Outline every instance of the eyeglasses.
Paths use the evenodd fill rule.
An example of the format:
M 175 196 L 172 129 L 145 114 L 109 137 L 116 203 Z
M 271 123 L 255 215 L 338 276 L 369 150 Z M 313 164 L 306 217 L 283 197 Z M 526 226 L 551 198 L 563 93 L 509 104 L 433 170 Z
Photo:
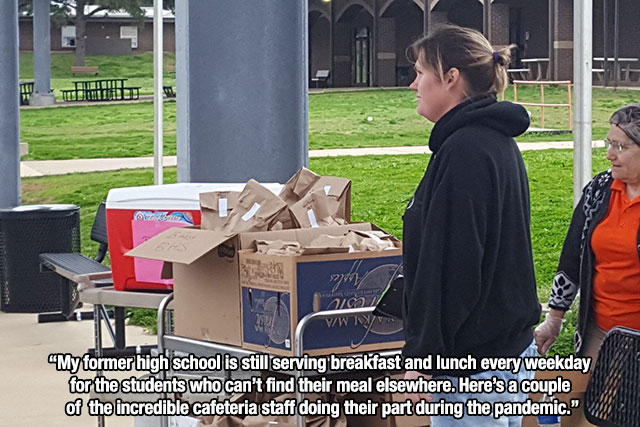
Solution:
M 608 151 L 611 147 L 612 148 L 619 153 L 620 153 L 629 148 L 629 147 L 634 144 L 623 144 L 609 140 L 610 139 L 606 138 L 604 139 L 605 147 Z

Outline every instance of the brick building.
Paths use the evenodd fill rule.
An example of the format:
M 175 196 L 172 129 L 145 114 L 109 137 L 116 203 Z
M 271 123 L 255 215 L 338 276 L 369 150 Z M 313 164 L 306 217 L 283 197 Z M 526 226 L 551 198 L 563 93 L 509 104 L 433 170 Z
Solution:
M 320 70 L 330 70 L 329 86 L 385 86 L 408 85 L 414 77 L 412 67 L 405 55 L 406 48 L 425 31 L 438 23 L 447 22 L 483 30 L 483 0 L 309 0 L 309 75 L 313 76 Z M 518 46 L 512 66 L 521 68 L 520 58 L 549 58 L 549 25 L 550 19 L 553 51 L 550 78 L 555 79 L 571 79 L 573 72 L 573 0 L 492 0 L 491 13 L 491 43 L 497 47 L 514 43 Z M 100 15 L 87 21 L 87 40 L 102 41 L 103 47 L 123 38 L 132 38 L 132 53 L 153 51 L 152 9 L 148 8 L 144 24 L 140 25 L 125 14 L 112 13 Z M 619 0 L 619 57 L 640 58 L 640 27 L 636 25 L 640 20 L 640 0 Z M 604 57 L 604 40 L 607 39 L 607 56 L 613 56 L 614 0 L 593 0 L 593 57 Z M 52 50 L 73 51 L 73 27 L 51 27 Z M 164 47 L 166 51 L 175 51 L 175 28 L 173 15 L 166 11 L 164 31 Z M 20 49 L 32 50 L 32 30 L 30 17 L 21 17 L 20 22 Z M 603 3 L 608 4 L 607 38 L 604 36 Z M 91 53 L 89 42 L 87 54 Z M 553 10 L 549 14 L 549 3 Z
M 314 75 L 318 69 L 331 69 L 331 86 L 388 86 L 409 84 L 413 77 L 411 66 L 405 56 L 406 47 L 424 32 L 438 23 L 449 22 L 483 31 L 483 0 L 309 0 L 310 66 L 310 75 Z M 514 43 L 518 46 L 512 66 L 520 68 L 522 58 L 549 58 L 549 23 L 551 17 L 553 50 L 550 78 L 555 79 L 573 79 L 573 0 L 491 0 L 491 43 L 497 47 Z M 636 42 L 640 37 L 640 0 L 619 0 L 619 57 L 640 58 L 640 44 Z M 593 21 L 593 57 L 604 57 L 604 24 L 603 3 L 608 4 L 607 43 L 607 57 L 613 56 L 614 0 L 594 0 Z M 553 10 L 549 14 L 550 3 Z
M 98 54 L 112 54 L 153 52 L 153 8 L 143 8 L 145 12 L 145 18 L 143 22 L 133 19 L 125 12 L 100 12 L 86 21 L 85 37 L 88 42 L 86 47 L 87 55 Z M 51 25 L 51 51 L 60 51 L 75 52 L 75 27 L 71 24 L 61 26 Z M 19 21 L 19 35 L 20 51 L 33 51 L 33 28 L 31 16 L 20 16 Z M 164 11 L 164 17 L 163 38 L 165 51 L 175 51 L 175 19 L 171 11 Z M 130 51 L 122 49 L 124 39 L 130 40 Z M 129 48 L 129 43 L 124 43 L 125 48 Z M 87 6 L 87 12 L 91 10 L 92 6 Z M 93 52 L 96 48 L 100 51 Z

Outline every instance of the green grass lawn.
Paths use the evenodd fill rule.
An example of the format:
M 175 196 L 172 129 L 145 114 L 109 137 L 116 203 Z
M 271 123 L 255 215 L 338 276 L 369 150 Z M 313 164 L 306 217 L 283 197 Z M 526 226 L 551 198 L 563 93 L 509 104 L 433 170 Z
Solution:
M 153 54 L 149 52 L 127 56 L 87 56 L 85 62 L 86 66 L 99 66 L 99 76 L 85 75 L 72 76 L 71 67 L 74 63 L 75 57 L 73 53 L 59 53 L 53 52 L 51 56 L 51 86 L 57 99 L 62 100 L 61 90 L 74 88 L 73 81 L 82 80 L 91 80 L 99 78 L 127 78 L 126 86 L 136 86 L 141 87 L 140 94 L 153 94 Z M 20 81 L 33 80 L 33 52 L 20 52 L 19 61 Z M 175 54 L 166 52 L 164 58 L 164 65 L 175 65 Z M 175 74 L 169 74 L 165 73 L 164 80 L 165 85 L 175 86 Z
M 428 162 L 428 156 L 416 155 L 399 156 L 373 156 L 312 159 L 310 165 L 313 170 L 321 174 L 348 177 L 353 181 L 352 194 L 352 220 L 357 221 L 368 221 L 376 224 L 397 236 L 402 237 L 401 216 Z M 541 301 L 546 301 L 572 211 L 572 153 L 569 149 L 523 152 L 529 176 L 532 208 L 532 241 L 539 294 Z M 110 188 L 139 185 L 151 185 L 153 181 L 152 169 L 128 171 L 65 175 L 23 179 L 23 204 L 42 203 L 72 203 L 81 206 L 82 249 L 85 254 L 94 254 L 98 247 L 88 239 L 97 204 L 104 199 Z M 554 349 L 563 354 L 572 352 L 571 337 L 573 328 L 569 325 Z M 155 315 L 151 312 L 134 310 L 135 321 L 154 329 Z M 594 172 L 606 169 L 608 165 L 602 148 L 594 151 Z M 176 182 L 175 168 L 166 168 L 165 182 Z M 569 315 L 575 324 L 575 313 Z
M 139 104 L 86 106 L 21 110 L 21 140 L 29 143 L 29 154 L 24 160 L 151 156 L 153 152 L 153 103 Z M 334 92 L 309 95 L 309 144 L 311 149 L 422 145 L 427 143 L 432 125 L 415 113 L 415 94 L 407 89 L 392 90 L 372 90 L 352 92 Z M 617 107 L 634 102 L 640 92 L 627 90 L 616 91 L 597 89 L 593 92 L 594 103 L 593 118 L 594 138 L 603 139 L 608 129 L 608 117 Z M 176 104 L 172 101 L 165 104 L 165 155 L 174 155 L 176 151 Z M 567 128 L 567 110 L 550 108 L 544 124 L 548 127 Z M 556 135 L 528 133 L 517 139 L 521 141 L 545 141 L 572 140 L 572 134 Z M 547 88 L 545 95 L 546 102 L 567 102 L 561 98 L 567 93 L 559 88 Z M 535 102 L 540 90 L 536 88 L 518 89 L 519 100 Z M 539 113 L 532 107 L 533 126 L 539 126 Z M 507 100 L 512 96 L 507 92 Z

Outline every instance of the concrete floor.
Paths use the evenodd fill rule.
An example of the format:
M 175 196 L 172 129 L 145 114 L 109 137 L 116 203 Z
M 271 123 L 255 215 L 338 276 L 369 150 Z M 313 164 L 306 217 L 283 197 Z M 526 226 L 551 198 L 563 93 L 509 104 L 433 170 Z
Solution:
M 37 314 L 0 313 L 0 426 L 45 426 L 50 427 L 65 426 L 91 426 L 98 425 L 96 419 L 87 415 L 86 402 L 89 394 L 70 394 L 68 383 L 71 374 L 67 372 L 57 372 L 54 364 L 48 364 L 48 356 L 53 353 L 69 353 L 75 356 L 82 356 L 93 344 L 93 320 L 37 324 Z M 145 334 L 141 327 L 127 326 L 127 345 L 156 344 L 155 336 Z M 82 415 L 78 417 L 67 417 L 64 411 L 65 403 L 79 398 L 83 399 Z M 133 417 L 111 417 L 105 422 L 108 427 L 134 426 Z M 106 377 L 121 379 L 134 375 L 138 376 L 143 373 L 131 372 L 106 373 Z M 80 370 L 77 377 L 89 379 L 93 377 L 93 373 Z M 109 337 L 105 331 L 103 337 L 106 346 L 112 346 Z M 90 305 L 85 305 L 83 311 L 92 309 Z

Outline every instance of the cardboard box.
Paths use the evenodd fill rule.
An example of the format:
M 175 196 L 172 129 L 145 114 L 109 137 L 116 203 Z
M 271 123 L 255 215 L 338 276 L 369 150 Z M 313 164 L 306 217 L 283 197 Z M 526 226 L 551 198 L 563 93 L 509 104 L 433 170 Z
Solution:
M 400 243 L 396 240 L 396 248 L 384 251 L 310 255 L 268 255 L 251 251 L 240 251 L 239 256 L 243 336 L 243 348 L 281 355 L 294 355 L 293 338 L 298 322 L 309 313 L 326 310 L 372 306 L 401 267 L 402 261 Z M 312 322 L 306 329 L 304 344 L 305 353 L 313 355 L 359 352 L 402 347 L 404 338 L 401 321 L 373 316 L 360 316 Z M 303 246 L 328 230 L 342 227 L 325 227 L 309 229 L 286 230 L 294 233 L 293 238 L 282 238 L 300 242 Z
M 583 414 L 584 396 L 588 383 L 589 375 L 576 371 L 536 371 L 536 379 L 541 379 L 548 380 L 557 378 L 559 376 L 565 379 L 569 379 L 572 384 L 572 391 L 569 393 L 560 393 L 553 395 L 563 402 L 570 402 L 571 399 L 581 398 L 581 407 L 572 409 L 572 415 L 561 417 L 561 426 L 568 427 L 588 426 L 592 425 L 585 420 Z M 538 427 L 537 420 L 535 416 L 525 416 L 523 419 L 522 427 Z M 542 394 L 536 393 L 532 393 L 528 397 L 536 402 L 540 400 Z
M 350 230 L 372 230 L 371 224 L 365 223 L 311 230 L 289 230 L 243 233 L 236 235 L 228 235 L 219 231 L 203 230 L 192 227 L 173 228 L 155 236 L 127 253 L 126 255 L 165 261 L 165 276 L 172 276 L 174 280 L 174 304 L 175 334 L 180 336 L 238 346 L 242 346 L 242 328 L 241 323 L 238 249 L 252 248 L 255 241 L 260 239 L 275 240 L 296 240 L 298 232 L 314 233 L 343 234 Z

